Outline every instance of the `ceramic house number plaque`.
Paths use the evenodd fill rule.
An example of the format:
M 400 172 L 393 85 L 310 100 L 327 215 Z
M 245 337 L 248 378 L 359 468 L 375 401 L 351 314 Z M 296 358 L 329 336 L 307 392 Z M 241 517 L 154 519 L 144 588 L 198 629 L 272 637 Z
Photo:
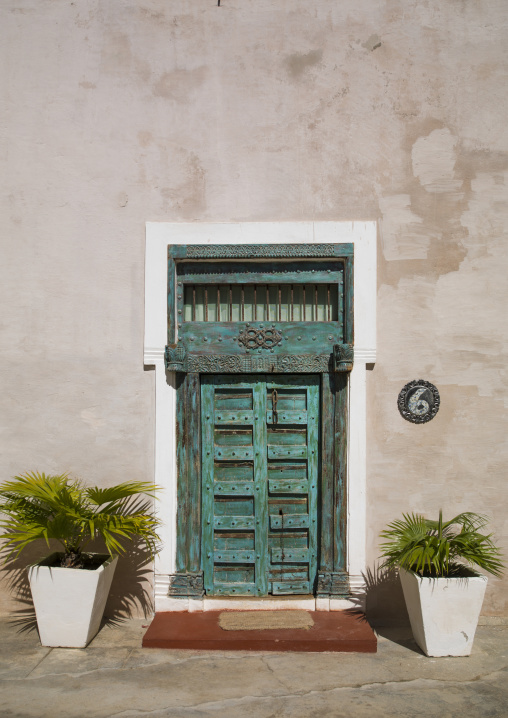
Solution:
M 440 398 L 438 390 L 432 383 L 421 379 L 412 381 L 405 385 L 399 394 L 398 399 L 398 407 L 401 414 L 406 420 L 415 423 L 425 423 L 433 419 L 439 410 Z

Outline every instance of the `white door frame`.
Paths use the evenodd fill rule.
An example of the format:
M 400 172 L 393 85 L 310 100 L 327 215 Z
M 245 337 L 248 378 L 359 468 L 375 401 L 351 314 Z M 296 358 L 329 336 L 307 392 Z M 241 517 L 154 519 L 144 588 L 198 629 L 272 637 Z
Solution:
M 322 598 L 314 599 L 316 610 L 339 610 L 361 604 L 366 566 L 366 365 L 376 362 L 376 335 L 377 225 L 375 221 L 364 222 L 184 223 L 150 222 L 146 223 L 144 365 L 155 367 L 155 431 L 154 482 L 162 487 L 157 504 L 157 511 L 163 522 L 161 529 L 162 549 L 155 561 L 155 611 L 206 610 L 227 605 L 228 599 L 184 599 L 168 597 L 170 576 L 176 572 L 176 512 L 177 508 L 176 459 L 176 397 L 174 373 L 165 371 L 164 352 L 167 341 L 167 245 L 172 244 L 277 244 L 354 243 L 354 362 L 349 381 L 349 401 L 347 483 L 347 566 L 352 592 L 357 595 L 352 601 Z M 249 599 L 248 607 L 275 608 L 274 599 Z M 313 608 L 307 599 L 306 608 Z M 282 598 L 275 603 L 284 605 Z

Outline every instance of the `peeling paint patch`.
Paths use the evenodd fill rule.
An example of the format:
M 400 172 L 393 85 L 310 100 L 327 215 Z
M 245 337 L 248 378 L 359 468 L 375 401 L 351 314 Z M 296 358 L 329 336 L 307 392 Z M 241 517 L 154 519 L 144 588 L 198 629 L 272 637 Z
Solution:
M 207 73 L 207 69 L 204 65 L 193 70 L 188 70 L 180 69 L 170 72 L 164 73 L 153 87 L 153 92 L 155 96 L 171 99 L 181 103 L 188 101 L 190 93 L 200 87 L 203 83 Z
M 379 203 L 383 216 L 381 222 L 381 237 L 384 257 L 387 261 L 400 260 L 426 259 L 432 236 L 436 236 L 425 230 L 422 218 L 412 212 L 410 205 L 410 197 L 407 193 L 380 198 Z
M 420 137 L 414 144 L 412 150 L 412 159 L 413 173 L 423 187 L 430 192 L 458 192 L 462 186 L 462 180 L 455 178 L 456 148 L 458 140 L 447 128 L 435 130 L 425 137 Z M 460 192 L 458 198 L 463 197 Z
M 294 79 L 298 79 L 308 68 L 318 64 L 322 58 L 323 50 L 314 50 L 304 54 L 296 53 L 289 56 L 286 60 L 289 73 Z

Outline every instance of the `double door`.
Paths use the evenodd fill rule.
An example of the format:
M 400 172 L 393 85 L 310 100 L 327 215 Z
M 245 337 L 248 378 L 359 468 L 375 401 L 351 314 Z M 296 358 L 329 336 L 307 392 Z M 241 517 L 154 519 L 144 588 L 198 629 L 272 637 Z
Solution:
M 320 404 L 320 376 L 301 375 L 201 375 L 202 481 L 202 560 L 206 595 L 249 596 L 313 593 L 318 561 L 318 496 Z

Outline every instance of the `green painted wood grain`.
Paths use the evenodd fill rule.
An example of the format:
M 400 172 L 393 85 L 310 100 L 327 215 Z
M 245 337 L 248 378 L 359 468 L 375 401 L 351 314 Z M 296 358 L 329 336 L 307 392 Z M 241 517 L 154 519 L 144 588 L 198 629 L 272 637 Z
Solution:
M 309 534 L 309 579 L 312 585 L 315 579 L 317 568 L 318 544 L 317 518 L 318 510 L 319 449 L 320 407 L 319 384 L 314 383 L 308 387 L 308 425 L 307 429 L 308 451 L 308 470 L 309 514 L 310 519 Z
M 167 343 L 173 346 L 176 342 L 176 326 L 175 322 L 176 318 L 175 304 L 176 290 L 175 284 L 176 280 L 175 262 L 168 252 L 167 281 Z
M 187 433 L 186 388 L 187 379 L 185 375 L 176 373 L 176 448 L 177 470 L 177 537 L 176 568 L 177 572 L 188 572 L 187 518 L 189 501 L 187 469 L 187 453 L 188 443 L 186 439 Z
M 254 477 L 256 494 L 255 501 L 256 535 L 256 594 L 265 596 L 268 592 L 268 578 L 267 574 L 268 568 L 268 495 L 267 472 L 267 457 L 266 448 L 267 444 L 266 405 L 266 391 L 265 378 L 261 377 L 253 386 L 254 416 Z
M 214 561 L 213 557 L 214 541 L 214 529 L 213 525 L 214 509 L 214 457 L 213 453 L 214 441 L 214 376 L 201 378 L 201 406 L 202 428 L 202 510 L 203 514 L 202 533 L 202 566 L 204 573 L 204 586 L 207 594 L 213 595 Z
M 323 374 L 322 379 L 321 421 L 320 494 L 321 498 L 319 515 L 320 525 L 320 557 L 319 566 L 320 570 L 328 571 L 332 570 L 334 558 L 334 485 L 335 473 L 334 468 L 335 456 L 335 375 Z
M 336 374 L 335 447 L 336 451 L 335 472 L 336 471 L 334 504 L 335 510 L 333 535 L 335 540 L 334 555 L 334 570 L 346 571 L 346 542 L 347 520 L 347 465 L 347 402 L 348 374 Z
M 198 374 L 193 373 L 187 375 L 187 438 L 188 445 L 187 452 L 187 479 L 189 490 L 189 498 L 187 520 L 188 568 L 189 572 L 198 572 L 201 568 L 201 541 L 200 537 L 201 523 L 201 454 L 200 450 L 201 442 L 200 389 L 200 379 Z
M 352 255 L 346 262 L 344 280 L 345 284 L 344 291 L 344 319 L 343 323 L 344 331 L 344 337 L 343 342 L 349 344 L 354 344 L 354 259 Z
M 243 344 L 237 341 L 240 332 L 246 326 L 246 322 L 231 323 L 225 322 L 184 322 L 179 332 L 179 337 L 188 351 L 194 353 L 210 353 L 214 349 L 217 353 L 238 354 L 260 353 L 279 354 L 332 353 L 333 345 L 342 342 L 343 330 L 339 322 L 303 322 L 299 323 L 291 322 L 250 322 L 250 328 L 257 329 L 273 325 L 283 334 L 283 340 L 272 349 L 247 350 Z

